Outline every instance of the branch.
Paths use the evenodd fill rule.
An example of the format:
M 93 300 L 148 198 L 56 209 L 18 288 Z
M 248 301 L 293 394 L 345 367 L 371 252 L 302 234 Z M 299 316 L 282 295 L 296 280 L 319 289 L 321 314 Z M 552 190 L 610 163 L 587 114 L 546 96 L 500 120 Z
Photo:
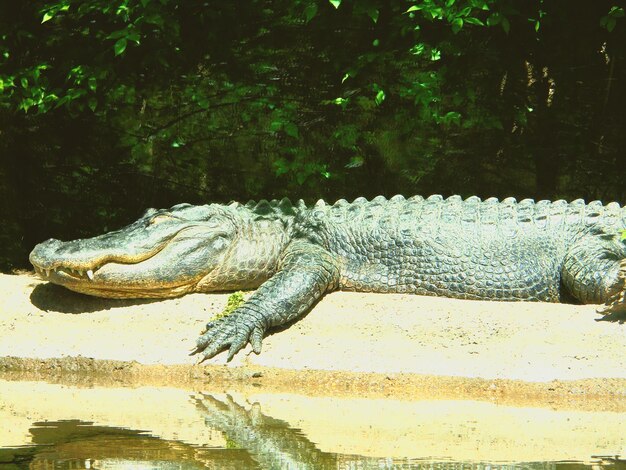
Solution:
M 209 107 L 205 108 L 197 108 L 182 114 L 172 119 L 164 124 L 157 127 L 152 127 L 151 132 L 147 135 L 142 138 L 146 139 L 154 135 L 162 130 L 166 129 L 194 115 L 199 114 L 210 111 L 217 108 L 229 106 L 238 104 L 244 101 L 248 101 L 260 98 L 257 96 L 251 96 L 249 97 L 244 97 L 238 101 L 230 102 L 219 103 Z

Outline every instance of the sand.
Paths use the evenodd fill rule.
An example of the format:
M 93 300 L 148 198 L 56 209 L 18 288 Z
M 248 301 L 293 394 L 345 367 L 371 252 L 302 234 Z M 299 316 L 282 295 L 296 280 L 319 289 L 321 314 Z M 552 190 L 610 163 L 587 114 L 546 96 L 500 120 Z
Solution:
M 406 295 L 343 293 L 328 294 L 308 315 L 285 330 L 266 336 L 260 356 L 245 348 L 228 364 L 223 353 L 199 366 L 188 354 L 208 318 L 223 308 L 228 296 L 197 294 L 161 301 L 108 300 L 84 296 L 44 282 L 29 274 L 17 275 L 0 275 L 0 372 L 18 374 L 31 374 L 29 378 L 50 378 L 62 374 L 89 373 L 102 382 L 112 378 L 137 384 L 184 384 L 196 381 L 237 381 L 246 387 L 253 381 L 278 390 L 304 386 L 310 393 L 350 393 L 374 396 L 485 396 L 526 401 L 530 399 L 580 401 L 587 407 L 597 406 L 583 397 L 597 396 L 612 397 L 601 406 L 622 409 L 626 398 L 626 324 L 596 321 L 595 307 L 558 304 L 481 302 Z

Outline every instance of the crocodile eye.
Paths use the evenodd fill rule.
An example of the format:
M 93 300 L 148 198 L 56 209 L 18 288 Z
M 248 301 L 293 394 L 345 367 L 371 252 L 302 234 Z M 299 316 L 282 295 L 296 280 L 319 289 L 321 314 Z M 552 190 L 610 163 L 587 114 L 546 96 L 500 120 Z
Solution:
M 153 225 L 169 220 L 173 219 L 173 217 L 169 215 L 165 214 L 160 214 L 151 218 L 149 222 L 149 225 Z

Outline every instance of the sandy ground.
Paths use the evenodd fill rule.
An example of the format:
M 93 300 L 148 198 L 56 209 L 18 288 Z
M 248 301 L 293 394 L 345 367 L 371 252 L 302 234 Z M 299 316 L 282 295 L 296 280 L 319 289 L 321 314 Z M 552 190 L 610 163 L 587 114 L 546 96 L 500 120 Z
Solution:
M 27 275 L 0 275 L 0 370 L 48 376 L 65 372 L 115 373 L 140 382 L 153 383 L 155 377 L 172 380 L 270 380 L 275 388 L 303 383 L 312 388 L 350 388 L 360 393 L 367 390 L 401 395 L 417 387 L 423 393 L 471 393 L 505 394 L 518 388 L 525 395 L 609 396 L 622 400 L 626 399 L 626 325 L 597 321 L 594 307 L 553 304 L 480 302 L 405 295 L 336 293 L 326 296 L 304 319 L 265 338 L 262 353 L 257 356 L 247 348 L 226 365 L 224 353 L 200 366 L 194 365 L 196 358 L 186 355 L 209 317 L 222 310 L 228 296 L 196 294 L 164 301 L 125 301 L 101 299 L 76 294 Z

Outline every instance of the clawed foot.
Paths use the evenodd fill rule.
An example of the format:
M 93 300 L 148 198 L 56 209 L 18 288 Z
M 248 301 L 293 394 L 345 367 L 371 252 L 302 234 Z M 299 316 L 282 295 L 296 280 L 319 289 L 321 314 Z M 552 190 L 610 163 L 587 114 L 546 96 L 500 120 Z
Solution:
M 609 297 L 604 305 L 598 308 L 597 312 L 603 314 L 604 318 L 597 319 L 597 321 L 616 321 L 623 324 L 626 320 L 626 260 L 621 261 L 617 281 L 609 293 Z
M 261 352 L 262 341 L 265 330 L 263 322 L 253 315 L 249 314 L 243 310 L 237 310 L 231 314 L 218 320 L 209 322 L 206 327 L 206 331 L 198 338 L 195 349 L 189 355 L 201 353 L 198 364 L 214 356 L 223 350 L 228 349 L 227 361 L 231 361 L 235 354 L 243 348 L 250 342 L 256 355 Z

